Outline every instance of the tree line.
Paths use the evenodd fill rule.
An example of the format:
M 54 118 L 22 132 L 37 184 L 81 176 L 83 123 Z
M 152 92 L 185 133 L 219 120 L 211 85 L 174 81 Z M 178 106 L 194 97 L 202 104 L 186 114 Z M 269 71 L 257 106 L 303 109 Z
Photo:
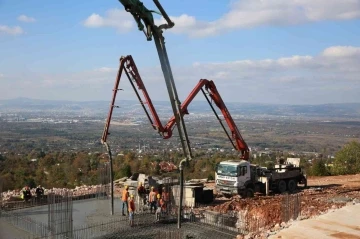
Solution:
M 89 185 L 102 183 L 107 174 L 104 171 L 108 162 L 108 155 L 105 153 L 89 153 L 84 151 L 76 152 L 46 152 L 33 150 L 27 154 L 20 155 L 15 152 L 9 152 L 4 155 L 0 155 L 0 179 L 4 190 L 20 189 L 26 185 L 33 187 L 39 184 L 47 188 L 58 187 L 72 188 L 82 185 Z M 310 156 L 299 156 L 301 159 L 301 166 L 305 171 L 307 175 L 322 176 L 332 175 L 353 174 L 360 173 L 360 145 L 359 141 L 353 141 L 344 145 L 335 155 L 335 159 L 330 159 L 321 156 L 314 159 Z M 135 171 L 149 175 L 171 176 L 178 177 L 178 171 L 169 172 L 162 172 L 159 163 L 162 161 L 173 162 L 177 167 L 183 156 L 180 152 L 169 152 L 163 155 L 157 155 L 145 154 L 139 155 L 132 151 L 125 151 L 114 155 L 113 165 L 114 173 L 114 179 L 131 176 Z M 214 153 L 210 153 L 204 150 L 195 152 L 194 158 L 184 170 L 185 179 L 198 178 L 203 178 L 214 179 L 214 172 L 217 163 L 225 160 L 239 158 L 236 153 L 232 154 L 224 153 L 218 151 Z M 272 168 L 279 158 L 294 157 L 282 152 L 278 152 L 270 156 L 264 156 L 252 158 L 250 162 Z

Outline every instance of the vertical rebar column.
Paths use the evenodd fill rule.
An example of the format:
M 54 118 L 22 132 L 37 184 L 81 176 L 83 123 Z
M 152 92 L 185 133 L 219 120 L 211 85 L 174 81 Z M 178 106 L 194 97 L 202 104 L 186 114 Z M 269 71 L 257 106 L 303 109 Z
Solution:
M 2 203 L 3 199 L 3 193 L 2 195 L 3 191 L 3 182 L 0 178 L 0 219 L 2 215 L 2 213 L 3 201 Z
M 107 149 L 109 157 L 110 171 L 110 176 L 109 174 L 110 182 L 110 187 L 111 203 L 111 210 L 110 214 L 113 215 L 114 215 L 114 191 L 113 174 L 113 165 L 112 154 L 110 148 L 110 146 L 106 143 L 108 142 L 104 142 L 105 145 Z
M 65 226 L 64 230 L 66 238 L 73 238 L 73 210 L 72 193 L 68 191 L 65 194 L 65 202 L 66 204 L 64 212 L 65 214 L 64 216 Z
M 48 197 L 48 230 L 51 237 L 52 238 L 54 238 L 55 234 L 55 230 L 54 225 L 55 225 L 54 220 L 55 222 L 54 214 L 54 210 L 55 198 L 54 193 L 50 192 L 52 193 L 48 193 L 47 199 Z

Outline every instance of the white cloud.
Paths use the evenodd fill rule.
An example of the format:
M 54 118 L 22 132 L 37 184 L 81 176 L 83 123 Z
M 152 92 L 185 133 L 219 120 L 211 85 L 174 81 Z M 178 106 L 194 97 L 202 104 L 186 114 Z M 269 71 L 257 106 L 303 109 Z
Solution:
M 191 65 L 181 67 L 173 65 L 173 73 L 180 99 L 184 100 L 200 79 L 214 80 L 217 87 L 225 102 L 250 102 L 298 104 L 313 103 L 354 102 L 360 102 L 360 47 L 348 46 L 332 46 L 312 56 L 304 56 L 298 55 L 273 59 L 251 60 L 242 60 L 227 62 L 216 62 L 204 63 L 198 62 Z M 9 80 L 5 88 L 0 80 L 0 95 L 10 93 L 5 91 L 11 87 L 16 97 L 22 94 L 34 94 L 26 97 L 36 97 L 42 95 L 42 98 L 53 97 L 53 91 L 61 97 L 72 97 L 77 100 L 110 99 L 116 75 L 117 67 L 114 63 L 114 66 L 101 67 L 97 69 L 71 74 L 25 74 L 11 77 L 7 76 Z M 144 68 L 138 65 L 138 69 L 152 100 L 169 100 L 161 70 L 158 66 Z M 119 93 L 119 99 L 136 99 L 134 92 L 124 74 L 119 87 L 125 90 Z M 31 79 L 32 85 L 23 86 L 19 80 L 24 78 Z M 198 99 L 204 100 L 199 95 Z
M 262 26 L 279 26 L 292 25 L 329 20 L 348 20 L 360 18 L 360 0 L 266 0 L 233 0 L 229 5 L 229 10 L 219 18 L 212 21 L 203 21 L 195 17 L 184 14 L 177 16 L 169 16 L 175 23 L 175 27 L 168 30 L 177 34 L 185 34 L 191 37 L 204 37 L 213 35 L 232 30 Z M 88 27 L 112 27 L 117 29 L 121 32 L 127 31 L 135 26 L 135 22 L 130 13 L 117 9 L 110 9 L 104 17 L 94 13 L 85 20 L 84 25 Z M 155 19 L 155 23 L 159 25 L 167 22 L 162 18 L 160 19 Z M 184 5 L 184 8 L 188 7 Z
M 24 15 L 20 15 L 17 19 L 20 21 L 25 22 L 29 22 L 27 23 L 33 22 L 37 21 L 35 20 L 37 19 Z
M 113 72 L 117 70 L 116 68 L 106 67 L 101 67 L 94 70 L 96 72 Z
M 186 34 L 192 37 L 202 37 L 219 34 L 221 32 L 235 29 L 250 28 L 261 26 L 275 26 L 292 25 L 328 20 L 347 20 L 360 18 L 360 0 L 271 0 L 238 0 L 230 4 L 230 10 L 221 17 L 213 21 L 209 22 L 199 20 L 194 17 L 184 14 L 178 17 L 174 16 L 169 16 L 175 23 L 175 27 L 169 30 L 178 34 Z M 166 21 L 163 18 L 156 23 L 163 23 Z
M 349 57 L 356 56 L 360 55 L 360 48 L 351 46 L 334 46 L 328 48 L 323 51 L 323 56 L 328 57 Z
M 94 13 L 87 18 L 83 23 L 85 27 L 93 28 L 106 27 L 111 27 L 115 28 L 120 32 L 126 32 L 133 28 L 134 24 L 135 26 L 134 20 L 131 15 L 131 14 L 119 9 L 111 9 L 106 12 L 105 16 L 101 16 L 98 14 Z
M 23 29 L 21 27 L 17 26 L 12 27 L 4 25 L 0 25 L 0 36 L 1 34 L 8 35 L 20 35 L 24 33 Z

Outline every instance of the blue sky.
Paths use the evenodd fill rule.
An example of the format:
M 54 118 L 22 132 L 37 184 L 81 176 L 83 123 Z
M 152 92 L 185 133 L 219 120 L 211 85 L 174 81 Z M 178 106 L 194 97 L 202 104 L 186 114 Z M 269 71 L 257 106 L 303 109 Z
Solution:
M 161 0 L 162 4 L 175 23 L 175 27 L 165 33 L 168 52 L 180 98 L 184 99 L 200 78 L 213 79 L 226 101 L 301 104 L 360 102 L 360 0 L 262 0 L 245 0 L 219 1 L 209 0 L 183 1 Z M 45 99 L 92 100 L 110 100 L 118 62 L 120 56 L 129 54 L 133 56 L 150 94 L 154 100 L 167 100 L 167 92 L 160 68 L 154 42 L 147 42 L 142 32 L 138 31 L 130 14 L 123 11 L 122 5 L 116 0 L 103 1 L 97 0 L 88 1 L 0 0 L 0 99 L 23 97 Z M 136 99 L 127 81 L 121 85 L 126 90 L 118 97 L 128 99 Z M 150 8 L 155 8 L 152 0 L 143 0 L 144 4 Z

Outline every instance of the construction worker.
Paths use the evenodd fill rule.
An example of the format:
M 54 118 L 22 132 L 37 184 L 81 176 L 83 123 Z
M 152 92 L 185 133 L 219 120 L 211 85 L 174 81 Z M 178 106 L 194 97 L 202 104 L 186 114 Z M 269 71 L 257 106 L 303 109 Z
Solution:
M 164 200 L 162 198 L 160 194 L 157 194 L 157 199 L 156 203 L 157 205 L 156 214 L 155 219 L 156 217 L 156 222 L 160 221 L 161 214 L 165 212 L 166 210 L 166 204 Z
M 142 209 L 146 203 L 146 192 L 145 188 L 142 184 L 142 182 L 139 182 L 139 187 L 138 185 L 137 192 L 139 197 L 138 198 L 138 204 L 139 206 L 142 205 Z
M 36 188 L 36 196 L 38 201 L 39 201 L 43 198 L 44 192 L 44 188 L 40 186 L 42 185 L 37 185 L 39 186 Z
M 156 204 L 157 208 L 155 214 L 155 218 L 156 222 L 160 221 L 160 216 L 162 208 L 161 205 L 161 195 L 159 194 L 157 194 Z
M 149 197 L 150 211 L 152 214 L 152 210 L 154 207 L 154 212 L 155 212 L 157 208 L 156 203 L 156 193 L 154 187 L 151 187 L 151 192 L 149 193 Z
M 125 216 L 126 216 L 124 212 L 125 207 L 126 207 L 126 211 L 128 214 L 128 202 L 129 194 L 128 189 L 130 188 L 126 185 L 123 191 L 122 192 L 122 215 Z
M 25 200 L 27 202 L 32 198 L 32 194 L 31 193 L 30 188 L 31 187 L 27 186 L 22 190 L 21 195 L 22 193 L 21 197 L 22 196 L 21 198 Z
M 130 197 L 129 206 L 128 213 L 129 211 L 129 223 L 132 228 L 134 225 L 134 220 L 135 206 L 134 197 L 133 193 Z
M 162 190 L 162 194 L 161 196 L 163 200 L 165 205 L 164 206 L 165 210 L 163 211 L 168 212 L 169 210 L 170 200 L 170 196 L 169 191 L 168 193 L 165 187 L 163 187 Z

